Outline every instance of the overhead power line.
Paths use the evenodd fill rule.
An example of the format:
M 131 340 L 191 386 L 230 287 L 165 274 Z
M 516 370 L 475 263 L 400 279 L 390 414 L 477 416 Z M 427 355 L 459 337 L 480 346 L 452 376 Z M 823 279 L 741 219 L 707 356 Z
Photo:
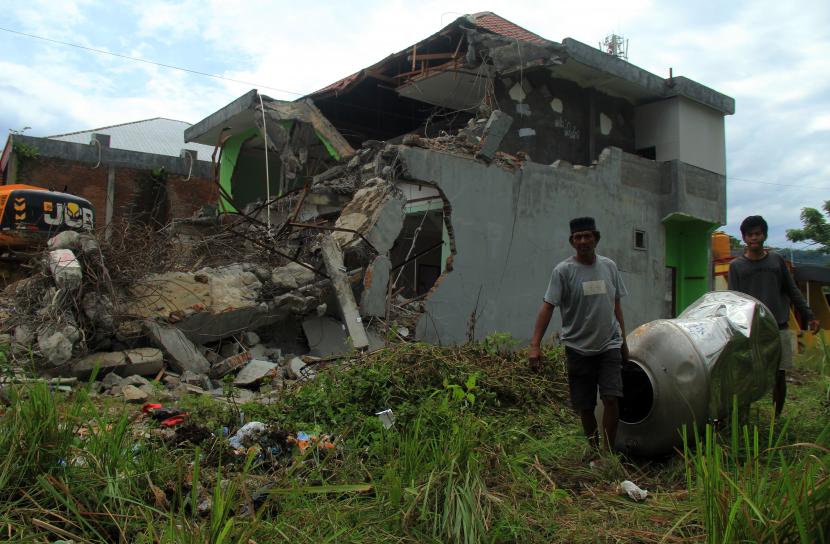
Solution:
M 0 27 L 0 31 L 27 37 L 57 44 L 76 48 L 88 51 L 152 65 L 189 73 L 226 81 L 237 83 L 299 96 L 304 96 L 308 93 L 301 93 L 273 87 L 252 82 L 245 81 L 183 67 L 172 65 L 108 51 L 104 50 L 36 35 L 2 27 Z
M 727 176 L 727 181 L 738 181 L 742 182 L 753 183 L 776 186 L 795 188 L 802 188 L 824 190 L 830 190 L 830 187 L 824 187 L 808 185 L 803 185 L 787 184 L 772 182 L 757 180 L 750 179 L 732 176 Z

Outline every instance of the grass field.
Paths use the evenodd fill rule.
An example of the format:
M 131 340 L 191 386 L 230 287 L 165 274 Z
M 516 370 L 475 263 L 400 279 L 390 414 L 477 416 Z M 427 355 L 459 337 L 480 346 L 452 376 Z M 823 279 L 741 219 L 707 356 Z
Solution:
M 316 380 L 284 391 L 280 399 L 271 405 L 227 403 L 207 397 L 187 397 L 175 405 L 190 412 L 189 422 L 168 432 L 134 406 L 106 397 L 91 397 L 84 387 L 65 395 L 38 384 L 5 391 L 11 402 L 0 419 L 0 540 L 30 542 L 310 542 L 817 542 L 830 541 L 830 398 L 830 364 L 822 351 L 801 358 L 789 386 L 789 400 L 783 420 L 773 423 L 769 398 L 755 404 L 747 425 L 704 430 L 697 446 L 664 459 L 644 461 L 607 456 L 600 468 L 588 467 L 592 455 L 568 406 L 560 351 L 549 350 L 547 370 L 540 374 L 529 372 L 522 354 L 510 354 L 496 341 L 454 348 L 404 344 L 322 369 Z M 270 426 L 257 445 L 238 455 L 227 443 L 242 421 L 262 421 Z M 319 437 L 329 435 L 335 447 L 301 449 L 289 441 L 301 431 Z M 647 501 L 637 503 L 616 489 L 625 478 L 650 491 Z M 395 426 L 386 430 L 375 413 L 390 407 L 396 415 Z

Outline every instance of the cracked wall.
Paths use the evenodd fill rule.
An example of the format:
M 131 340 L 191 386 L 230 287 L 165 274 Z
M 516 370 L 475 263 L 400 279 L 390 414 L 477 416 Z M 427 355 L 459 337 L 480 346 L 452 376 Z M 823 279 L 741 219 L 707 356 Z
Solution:
M 672 315 L 666 292 L 671 288 L 666 274 L 664 212 L 678 191 L 689 192 L 683 183 L 677 186 L 671 169 L 610 147 L 602 153 L 596 167 L 549 166 L 526 162 L 521 169 L 511 170 L 455 155 L 402 146 L 399 155 L 406 168 L 408 179 L 433 183 L 442 191 L 452 209 L 452 224 L 457 252 L 453 259 L 453 273 L 445 274 L 427 298 L 416 332 L 418 339 L 443 344 L 464 342 L 471 336 L 479 340 L 496 331 L 508 332 L 520 340 L 528 339 L 553 266 L 574 253 L 568 242 L 568 220 L 574 216 L 594 215 L 603 236 L 597 251 L 617 262 L 630 295 L 623 300 L 628 330 L 651 320 Z M 723 184 L 715 191 L 707 201 L 713 210 L 722 205 Z M 635 249 L 635 231 L 645 232 L 644 249 Z M 559 329 L 558 312 L 551 330 Z

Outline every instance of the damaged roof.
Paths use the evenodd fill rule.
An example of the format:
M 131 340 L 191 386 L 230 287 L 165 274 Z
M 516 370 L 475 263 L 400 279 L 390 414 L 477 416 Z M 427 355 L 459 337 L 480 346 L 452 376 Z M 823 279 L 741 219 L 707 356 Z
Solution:
M 223 139 L 237 135 L 260 125 L 260 103 L 272 121 L 299 121 L 311 125 L 323 144 L 341 158 L 349 157 L 354 154 L 354 150 L 331 123 L 323 116 L 310 100 L 301 100 L 294 102 L 280 101 L 259 93 L 253 89 L 196 124 L 187 128 L 184 132 L 184 141 L 216 146 Z
M 481 78 L 497 73 L 505 75 L 518 70 L 541 66 L 549 68 L 556 76 L 571 80 L 585 87 L 594 87 L 638 104 L 679 96 L 695 101 L 727 115 L 735 113 L 734 99 L 684 77 L 662 78 L 619 58 L 571 38 L 566 38 L 560 43 L 548 40 L 517 25 L 492 12 L 480 12 L 462 16 L 431 36 L 380 61 L 308 95 L 316 101 L 332 101 L 350 94 L 368 80 L 376 80 L 376 86 L 396 91 L 403 99 L 410 99 L 455 110 L 471 109 L 484 94 Z M 482 54 L 483 50 L 492 53 L 485 63 Z

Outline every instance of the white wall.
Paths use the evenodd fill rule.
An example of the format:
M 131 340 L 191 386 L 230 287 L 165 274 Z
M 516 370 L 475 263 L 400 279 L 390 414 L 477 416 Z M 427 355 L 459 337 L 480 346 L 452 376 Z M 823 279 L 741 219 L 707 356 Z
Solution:
M 722 175 L 726 175 L 725 142 L 725 128 L 723 114 L 715 110 L 681 97 L 677 97 L 637 107 L 635 111 L 635 145 L 638 150 L 654 146 L 656 151 L 656 160 L 660 162 L 678 159 L 688 164 Z
M 679 117 L 680 139 L 680 160 L 687 163 L 726 176 L 725 139 L 725 130 L 724 117 L 721 113 L 695 102 L 680 98 L 679 102 L 680 108 Z

